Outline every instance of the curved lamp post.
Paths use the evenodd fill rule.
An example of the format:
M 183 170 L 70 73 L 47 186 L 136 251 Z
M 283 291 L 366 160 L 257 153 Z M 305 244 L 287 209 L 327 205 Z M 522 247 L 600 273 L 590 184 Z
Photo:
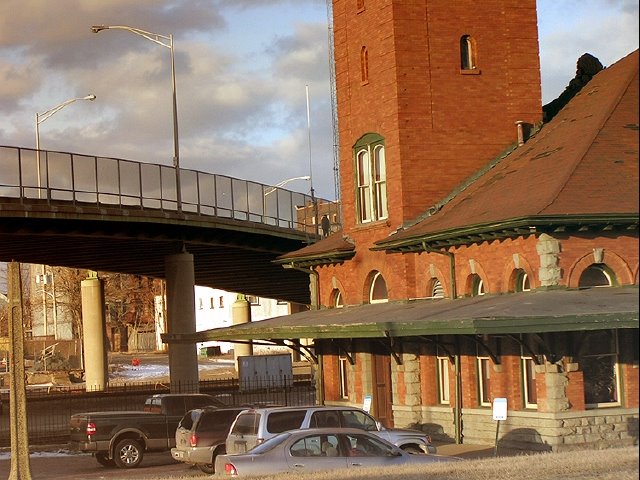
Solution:
M 265 197 L 270 194 L 272 193 L 278 188 L 282 187 L 288 183 L 297 180 L 303 180 L 307 181 L 311 180 L 311 176 L 299 176 L 301 177 L 296 177 L 287 179 L 280 182 L 275 185 L 270 189 L 264 193 Z
M 175 65 L 173 35 L 162 35 L 150 32 L 134 27 L 117 25 L 117 26 L 95 25 L 90 28 L 93 33 L 98 33 L 104 30 L 114 29 L 125 30 L 140 36 L 170 50 L 171 62 L 172 87 L 173 105 L 173 120 L 174 150 L 173 165 L 175 169 L 176 191 L 176 202 L 178 212 L 182 211 L 180 175 L 179 152 L 178 129 L 176 84 Z
M 36 152 L 38 185 L 38 198 L 41 198 L 41 186 L 40 163 L 40 148 L 39 129 L 39 125 L 53 115 L 67 106 L 79 100 L 87 100 L 92 101 L 96 99 L 96 95 L 90 94 L 83 97 L 73 98 L 66 101 L 42 113 L 35 113 Z

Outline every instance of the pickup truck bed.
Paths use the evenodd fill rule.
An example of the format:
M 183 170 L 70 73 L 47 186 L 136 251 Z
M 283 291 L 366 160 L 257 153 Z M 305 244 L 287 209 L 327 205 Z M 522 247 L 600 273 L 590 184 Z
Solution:
M 199 406 L 210 405 L 219 407 L 224 405 L 213 397 L 201 394 L 165 394 L 151 396 L 145 403 L 145 411 L 86 412 L 72 415 L 70 419 L 70 437 L 69 448 L 76 451 L 93 453 L 97 461 L 104 466 L 116 466 L 122 468 L 134 468 L 140 464 L 146 451 L 168 451 L 175 446 L 175 434 L 178 423 L 186 411 Z

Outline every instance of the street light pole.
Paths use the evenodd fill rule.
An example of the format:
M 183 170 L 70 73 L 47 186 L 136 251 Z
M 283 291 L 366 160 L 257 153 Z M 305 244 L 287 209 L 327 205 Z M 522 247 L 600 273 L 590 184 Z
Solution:
M 125 30 L 140 36 L 170 50 L 171 64 L 172 86 L 173 122 L 174 151 L 173 164 L 175 170 L 176 192 L 176 201 L 178 213 L 182 211 L 179 153 L 178 125 L 177 106 L 177 91 L 176 84 L 175 61 L 173 35 L 163 35 L 150 32 L 134 27 L 118 25 L 117 26 L 95 25 L 90 28 L 93 33 L 98 33 L 104 30 L 115 29 Z
M 40 161 L 40 149 L 39 126 L 40 124 L 67 106 L 79 100 L 87 100 L 92 101 L 96 99 L 96 95 L 90 94 L 83 97 L 72 98 L 42 113 L 35 113 L 35 125 L 36 147 L 37 174 L 38 180 L 38 198 L 41 198 L 41 184 Z

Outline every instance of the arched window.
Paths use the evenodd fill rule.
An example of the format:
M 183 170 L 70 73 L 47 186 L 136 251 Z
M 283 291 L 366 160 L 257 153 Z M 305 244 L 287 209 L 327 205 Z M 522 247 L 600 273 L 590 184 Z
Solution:
M 432 278 L 428 295 L 429 298 L 437 299 L 438 298 L 444 298 L 445 296 L 444 292 L 444 288 L 441 282 L 436 278 Z
M 383 303 L 388 301 L 388 293 L 387 289 L 386 282 L 380 272 L 376 272 L 373 277 L 371 283 L 369 297 L 369 303 Z
M 515 270 L 513 278 L 514 278 L 513 291 L 518 292 L 527 292 L 531 290 L 529 278 L 526 272 L 522 269 Z
M 592 264 L 583 271 L 579 280 L 579 288 L 598 287 L 608 287 L 616 284 L 616 279 L 614 274 L 605 264 Z
M 334 289 L 332 293 L 332 304 L 333 308 L 341 308 L 344 306 L 342 294 L 340 290 L 338 289 Z
M 359 139 L 354 146 L 355 157 L 356 161 L 357 195 L 356 200 L 359 223 L 365 223 L 388 218 L 388 210 L 386 176 L 386 164 L 384 142 L 383 137 L 370 132 Z
M 463 35 L 460 39 L 460 66 L 461 70 L 472 70 L 477 68 L 475 54 L 475 43 L 470 35 Z
M 368 55 L 368 51 L 366 46 L 362 46 L 361 51 L 361 83 L 367 83 L 369 79 L 369 74 Z
M 470 276 L 468 284 L 470 288 L 470 295 L 475 297 L 476 296 L 481 296 L 485 294 L 484 284 L 482 278 L 478 274 L 474 274 Z
M 357 0 L 357 10 L 360 11 L 364 10 L 365 8 L 365 0 Z

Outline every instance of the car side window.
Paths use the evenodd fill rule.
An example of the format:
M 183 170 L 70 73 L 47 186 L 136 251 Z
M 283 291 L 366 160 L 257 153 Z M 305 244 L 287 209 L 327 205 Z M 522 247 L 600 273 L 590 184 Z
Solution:
M 306 410 L 293 410 L 295 411 L 272 412 L 268 415 L 266 427 L 267 431 L 271 433 L 277 433 L 300 428 L 306 415 Z
M 299 440 L 292 445 L 290 449 L 290 454 L 295 457 L 317 457 L 321 456 L 322 452 L 321 447 L 322 441 L 320 435 L 310 435 L 312 436 L 307 436 Z
M 321 410 L 313 413 L 310 420 L 310 428 L 323 428 L 327 427 L 329 428 L 336 427 L 336 428 L 340 427 L 340 421 L 339 416 L 337 411 L 327 410 Z
M 376 421 L 371 417 L 364 412 L 359 411 L 355 410 L 348 410 L 344 411 L 341 411 L 342 419 L 342 426 L 348 428 L 357 428 L 368 431 L 377 431 L 378 429 Z
M 381 442 L 377 439 L 364 435 L 353 435 L 349 434 L 347 437 L 351 449 L 348 456 L 373 456 L 377 457 L 384 456 L 395 456 L 394 450 L 389 446 Z

